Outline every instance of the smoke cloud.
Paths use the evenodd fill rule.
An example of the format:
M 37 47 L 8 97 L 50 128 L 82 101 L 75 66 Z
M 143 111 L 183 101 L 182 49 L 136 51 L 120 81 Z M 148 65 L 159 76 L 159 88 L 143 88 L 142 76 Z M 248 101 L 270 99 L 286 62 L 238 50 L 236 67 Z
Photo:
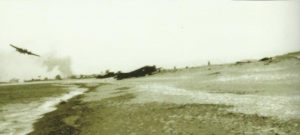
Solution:
M 55 57 L 53 58 L 49 57 L 49 58 L 43 61 L 43 65 L 47 67 L 47 71 L 50 72 L 56 69 L 62 74 L 60 75 L 66 76 L 64 77 L 73 75 L 73 73 L 71 67 L 72 62 L 71 61 L 70 57 L 64 57 L 58 58 L 60 57 Z
M 9 81 L 9 80 L 14 78 L 22 80 L 29 80 L 33 78 L 38 79 L 50 78 L 54 78 L 58 74 L 64 77 L 65 77 L 69 76 L 73 74 L 71 66 L 72 62 L 70 57 L 61 57 L 53 55 L 48 55 L 48 58 L 46 55 L 42 55 L 42 57 L 38 57 L 20 54 L 16 52 L 8 52 L 0 51 L 0 82 Z

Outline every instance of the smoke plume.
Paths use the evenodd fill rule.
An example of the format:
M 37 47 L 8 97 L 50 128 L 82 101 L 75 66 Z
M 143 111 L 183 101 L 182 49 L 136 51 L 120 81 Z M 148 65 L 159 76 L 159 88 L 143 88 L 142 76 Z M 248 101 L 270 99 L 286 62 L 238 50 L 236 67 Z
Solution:
M 22 80 L 29 80 L 34 78 L 36 79 L 53 78 L 58 74 L 64 77 L 66 77 L 72 75 L 72 70 L 71 68 L 72 62 L 70 57 L 61 57 L 57 56 L 52 53 L 51 55 L 42 55 L 42 57 L 38 57 L 20 54 L 15 52 L 8 52 L 0 51 L 0 82 L 3 81 L 9 81 L 9 80 L 14 78 Z
M 71 76 L 73 73 L 71 67 L 71 63 L 72 65 L 70 57 L 49 57 L 49 58 L 44 60 L 43 63 L 43 65 L 47 67 L 47 71 L 50 72 L 56 69 L 62 74 L 60 75 L 66 76 L 64 77 L 69 76 Z

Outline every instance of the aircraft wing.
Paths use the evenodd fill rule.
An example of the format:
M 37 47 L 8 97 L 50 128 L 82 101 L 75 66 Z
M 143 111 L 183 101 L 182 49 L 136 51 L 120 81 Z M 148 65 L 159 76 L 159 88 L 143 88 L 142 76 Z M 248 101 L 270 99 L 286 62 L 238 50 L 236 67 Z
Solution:
M 35 56 L 40 57 L 40 55 L 35 54 L 31 52 L 27 52 L 28 55 L 32 55 Z
M 11 44 L 10 45 L 10 46 L 16 49 L 22 49 L 20 48 L 19 48 Z

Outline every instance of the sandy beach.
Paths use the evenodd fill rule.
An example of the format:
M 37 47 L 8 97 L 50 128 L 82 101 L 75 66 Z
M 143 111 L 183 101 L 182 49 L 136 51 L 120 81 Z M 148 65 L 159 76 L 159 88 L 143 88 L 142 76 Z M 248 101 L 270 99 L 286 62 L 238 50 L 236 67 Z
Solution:
M 300 135 L 300 0 L 0 0 L 0 135 Z
M 210 67 L 203 67 L 177 70 L 178 71 L 168 71 L 151 76 L 139 78 L 116 81 L 111 80 L 104 83 L 86 82 L 79 85 L 90 90 L 87 92 L 68 101 L 57 105 L 58 109 L 46 115 L 34 124 L 35 130 L 29 135 L 71 135 L 78 134 L 82 135 L 107 134 L 127 134 L 131 135 L 138 134 L 210 134 L 300 134 L 299 104 L 300 98 L 299 87 L 300 75 L 299 68 L 300 64 L 298 59 L 288 59 L 268 64 L 261 62 L 257 62 L 240 65 L 235 64 L 217 65 Z

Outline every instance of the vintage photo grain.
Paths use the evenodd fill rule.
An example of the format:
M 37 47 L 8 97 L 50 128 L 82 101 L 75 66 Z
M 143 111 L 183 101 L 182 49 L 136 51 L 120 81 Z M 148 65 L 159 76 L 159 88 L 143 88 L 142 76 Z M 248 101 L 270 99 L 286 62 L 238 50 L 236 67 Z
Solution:
M 300 135 L 300 0 L 294 0 L 0 0 L 0 135 Z

